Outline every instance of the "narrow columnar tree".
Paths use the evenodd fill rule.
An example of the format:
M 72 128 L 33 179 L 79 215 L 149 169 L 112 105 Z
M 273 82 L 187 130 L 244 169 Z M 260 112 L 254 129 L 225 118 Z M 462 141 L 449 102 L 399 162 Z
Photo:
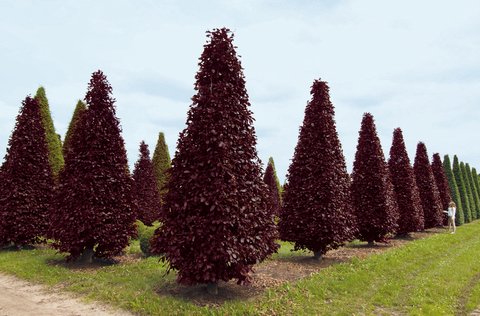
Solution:
M 86 109 L 86 105 L 82 100 L 78 100 L 77 104 L 74 111 L 64 139 L 63 146 L 62 151 L 63 149 L 63 156 L 65 157 L 70 147 L 71 140 L 74 133 L 79 119 L 81 115 Z
M 460 166 L 461 172 L 465 186 L 467 194 L 467 197 L 470 208 L 470 214 L 471 218 L 470 221 L 472 221 L 476 219 L 476 207 L 469 179 L 468 178 L 468 173 L 466 169 L 466 166 L 464 162 L 460 162 Z
M 432 165 L 432 171 L 439 191 L 442 208 L 445 212 L 449 207 L 449 203 L 452 199 L 447 177 L 446 177 L 442 162 L 439 153 L 434 153 L 432 162 L 431 167 Z M 446 214 L 442 214 L 442 225 L 448 225 L 448 219 Z
M 295 250 L 306 249 L 313 251 L 315 258 L 319 258 L 329 250 L 338 248 L 346 242 L 355 239 L 356 227 L 349 191 L 349 178 L 346 168 L 345 160 L 336 129 L 334 117 L 334 108 L 329 95 L 329 88 L 326 82 L 319 80 L 315 80 L 311 89 L 312 100 L 307 105 L 303 122 L 292 162 L 288 169 L 287 180 L 288 184 L 284 194 L 279 226 L 281 240 L 295 242 Z
M 358 239 L 369 242 L 370 245 L 374 242 L 385 242 L 392 235 L 396 235 L 398 226 L 397 222 L 399 214 L 394 190 L 389 173 L 388 166 L 385 160 L 374 122 L 373 116 L 369 112 L 363 115 L 352 175 L 352 185 L 351 190 L 358 223 L 359 230 Z
M 153 152 L 152 163 L 154 168 L 154 172 L 157 180 L 157 186 L 160 193 L 161 198 L 168 192 L 167 188 L 167 184 L 169 180 L 169 175 L 168 171 L 171 167 L 171 161 L 170 156 L 163 132 L 160 132 L 154 153 Z
M 416 183 L 413 168 L 407 153 L 402 132 L 400 128 L 396 128 L 393 133 L 393 137 L 392 146 L 390 150 L 390 157 L 388 161 L 388 165 L 392 183 L 396 194 L 397 202 L 399 213 L 397 235 L 405 235 L 411 232 L 423 230 L 424 226 L 424 216 L 418 189 Z
M 271 163 L 268 163 L 264 176 L 263 180 L 267 186 L 268 188 L 268 198 L 270 205 L 271 203 L 272 212 L 277 216 L 279 216 L 280 209 L 281 205 L 280 196 L 277 184 L 274 168 Z
M 452 164 L 448 155 L 445 155 L 444 158 L 443 165 L 445 172 L 446 178 L 447 178 L 451 194 L 452 201 L 454 201 L 456 205 L 456 209 L 455 224 L 459 226 L 463 225 L 464 221 L 464 215 L 459 190 L 457 186 L 454 174 L 453 175 Z
M 256 150 L 256 137 L 242 68 L 233 45 L 233 34 L 226 28 L 207 32 L 208 41 L 201 56 L 195 86 L 197 93 L 193 96 L 186 123 L 187 127 L 180 133 L 167 187 L 168 192 L 164 199 L 164 211 L 161 219 L 162 225 L 156 230 L 151 246 L 151 253 L 164 255 L 163 260 L 169 263 L 169 268 L 178 271 L 177 282 L 188 285 L 211 284 L 207 289 L 212 293 L 218 292 L 218 280 L 228 281 L 235 278 L 238 284 L 248 284 L 253 265 L 261 262 L 278 249 L 275 219 L 267 201 L 267 188 L 262 179 L 262 166 Z
M 457 156 L 455 154 L 454 157 L 453 166 L 452 168 L 455 179 L 458 189 L 461 203 L 464 217 L 464 223 L 469 223 L 472 219 L 471 214 L 470 205 L 466 188 L 461 170 L 459 161 Z
M 50 164 L 45 129 L 41 114 L 41 106 L 37 100 L 28 96 L 23 102 L 16 120 L 16 124 L 8 143 L 7 153 L 0 171 L 0 246 L 6 244 L 13 243 L 17 246 L 38 242 L 40 237 L 45 236 L 47 227 L 49 207 L 53 195 L 54 179 Z
M 65 167 L 59 178 L 59 183 L 52 213 L 52 224 L 50 232 L 50 237 L 55 240 L 54 247 L 61 252 L 69 253 L 67 260 L 77 260 L 81 255 L 82 261 L 91 262 L 93 253 L 96 257 L 111 257 L 121 252 L 129 244 L 129 238 L 136 235 L 135 222 L 136 217 L 132 180 L 127 168 L 127 158 L 119 121 L 115 113 L 115 99 L 111 96 L 112 88 L 103 72 L 99 70 L 92 75 L 85 98 L 88 107 L 83 113 L 77 124 L 65 162 Z
M 472 172 L 469 163 L 465 163 L 466 176 L 468 180 L 471 193 L 475 207 L 476 208 L 472 208 L 472 219 L 479 219 L 480 217 L 480 203 L 479 198 L 475 184 L 473 178 Z
M 418 142 L 414 164 L 414 172 L 417 185 L 419 189 L 422 206 L 424 213 L 425 227 L 426 229 L 435 227 L 443 224 L 442 213 L 442 204 L 439 193 L 428 157 L 426 146 L 423 142 Z
M 138 161 L 135 164 L 133 175 L 134 185 L 134 189 L 136 197 L 138 212 L 137 219 L 144 223 L 145 225 L 150 226 L 157 220 L 159 219 L 160 215 L 161 202 L 157 184 L 157 180 L 154 173 L 153 165 L 150 159 L 150 153 L 147 145 L 143 140 L 140 145 L 140 153 Z
M 472 182 L 473 184 L 472 189 L 473 187 L 477 195 L 479 202 L 479 207 L 480 205 L 480 194 L 479 179 L 475 168 L 472 168 L 471 172 Z M 477 219 L 480 219 L 480 213 L 477 213 Z
M 274 157 L 270 157 L 269 160 L 268 164 L 271 164 L 272 166 L 275 179 L 278 190 L 279 191 L 280 203 L 282 202 L 282 194 L 283 188 L 279 181 L 276 170 L 275 165 L 273 158 Z
M 64 158 L 62 152 L 62 145 L 58 134 L 56 133 L 50 110 L 44 87 L 39 87 L 36 93 L 35 98 L 39 103 L 41 107 L 40 110 L 42 118 L 42 121 L 45 127 L 46 138 L 48 151 L 49 155 L 49 161 L 54 177 L 57 177 L 58 174 L 63 167 L 64 163 Z

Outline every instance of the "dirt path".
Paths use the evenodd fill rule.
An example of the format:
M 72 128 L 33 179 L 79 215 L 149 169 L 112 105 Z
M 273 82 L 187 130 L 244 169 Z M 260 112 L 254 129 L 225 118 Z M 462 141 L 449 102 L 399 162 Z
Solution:
M 94 315 L 103 316 L 111 315 L 126 316 L 131 316 L 134 314 L 105 305 L 96 303 L 92 304 L 86 304 L 75 296 L 52 291 L 41 285 L 36 285 L 18 278 L 0 273 L 0 316 L 29 316 L 33 315 L 38 316 L 90 316 Z

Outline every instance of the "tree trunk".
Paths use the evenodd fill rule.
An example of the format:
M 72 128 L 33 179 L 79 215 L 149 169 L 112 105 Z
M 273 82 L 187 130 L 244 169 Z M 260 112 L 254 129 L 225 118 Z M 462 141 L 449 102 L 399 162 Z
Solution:
M 94 253 L 92 248 L 87 248 L 86 250 L 85 248 L 82 254 L 78 260 L 78 262 L 85 263 L 92 263 L 93 259 L 93 255 Z
M 321 260 L 322 258 L 322 253 L 321 251 L 315 252 L 314 250 L 314 260 Z
M 216 283 L 208 283 L 207 286 L 207 291 L 209 294 L 216 295 L 218 294 L 218 282 Z

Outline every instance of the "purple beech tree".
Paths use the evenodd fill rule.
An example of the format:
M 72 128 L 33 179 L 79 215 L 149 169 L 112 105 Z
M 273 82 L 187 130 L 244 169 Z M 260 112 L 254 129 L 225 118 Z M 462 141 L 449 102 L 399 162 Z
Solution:
M 441 159 L 439 153 L 434 153 L 432 162 L 431 167 L 432 165 L 432 171 L 439 191 L 442 208 L 442 210 L 447 210 L 449 202 L 453 200 L 452 199 L 449 185 Z M 448 218 L 445 213 L 442 217 L 442 223 L 444 226 L 448 224 Z
M 358 238 L 371 244 L 374 242 L 386 242 L 391 235 L 395 235 L 398 227 L 397 222 L 399 215 L 393 185 L 391 181 L 388 168 L 375 127 L 373 116 L 369 113 L 365 113 L 363 117 L 362 121 L 352 174 L 352 184 L 351 191 L 358 222 L 359 232 Z
M 197 93 L 193 96 L 185 128 L 180 134 L 170 173 L 161 221 L 163 225 L 156 230 L 151 246 L 151 254 L 165 254 L 162 260 L 168 262 L 170 268 L 178 271 L 177 282 L 188 285 L 209 284 L 208 291 L 215 294 L 218 290 L 218 281 L 236 279 L 239 285 L 248 285 L 253 265 L 261 262 L 278 249 L 276 228 L 272 211 L 268 206 L 266 185 L 262 181 L 262 167 L 256 151 L 256 139 L 243 71 L 233 44 L 233 35 L 226 27 L 207 32 L 208 41 L 201 56 L 195 86 Z
M 264 181 L 268 188 L 268 199 L 271 206 L 272 212 L 277 216 L 279 216 L 281 205 L 280 196 L 276 177 L 274 168 L 272 164 L 268 163 L 267 167 L 265 172 L 263 181 Z
M 405 235 L 411 232 L 423 230 L 424 226 L 423 210 L 421 204 L 419 193 L 416 183 L 413 168 L 407 153 L 402 132 L 400 128 L 396 128 L 393 133 L 393 140 L 390 152 L 390 157 L 388 161 L 389 170 L 396 195 L 399 214 L 397 235 Z
M 319 80 L 315 80 L 311 89 L 312 100 L 307 104 L 304 118 L 293 159 L 288 171 L 286 189 L 283 196 L 283 204 L 280 215 L 279 229 L 281 240 L 295 242 L 295 250 L 308 249 L 314 252 L 314 257 L 318 259 L 329 250 L 337 248 L 354 239 L 357 233 L 355 219 L 353 214 L 349 189 L 350 183 L 343 154 L 335 125 L 333 105 L 330 100 L 329 88 L 326 82 Z
M 93 254 L 97 257 L 110 257 L 119 253 L 128 245 L 130 237 L 136 235 L 135 223 L 136 213 L 131 179 L 127 166 L 127 159 L 119 121 L 116 116 L 112 88 L 104 74 L 99 70 L 92 75 L 85 98 L 87 108 L 79 119 L 70 143 L 69 151 L 65 158 L 65 167 L 59 178 L 59 183 L 52 213 L 52 225 L 50 231 L 50 237 L 55 240 L 54 247 L 61 252 L 69 253 L 66 261 L 80 259 L 91 263 Z
M 423 142 L 418 142 L 414 164 L 414 169 L 415 177 L 420 194 L 420 196 L 424 213 L 425 225 L 426 230 L 443 224 L 442 216 L 442 206 L 440 196 L 428 157 L 426 147 Z
M 133 175 L 134 185 L 134 190 L 136 197 L 138 212 L 137 219 L 141 221 L 146 225 L 151 226 L 160 216 L 160 210 L 161 206 L 160 195 L 158 188 L 157 181 L 154 171 L 153 165 L 150 159 L 150 153 L 147 145 L 143 140 L 140 145 L 140 156 L 138 160 L 135 164 Z
M 8 143 L 7 153 L 0 169 L 0 246 L 13 243 L 17 248 L 29 243 L 35 243 L 39 241 L 39 237 L 45 236 L 48 225 L 48 215 L 50 203 L 53 196 L 54 179 L 49 160 L 49 152 L 47 147 L 45 127 L 42 121 L 41 106 L 37 99 L 27 96 L 23 102 L 16 120 L 16 124 Z

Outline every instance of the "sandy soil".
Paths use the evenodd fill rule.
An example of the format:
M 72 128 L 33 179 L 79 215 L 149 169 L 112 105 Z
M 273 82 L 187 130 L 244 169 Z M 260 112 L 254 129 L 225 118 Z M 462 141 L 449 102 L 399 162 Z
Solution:
M 9 275 L 0 274 L 0 316 L 29 316 L 33 315 L 38 316 L 90 316 L 94 315 L 103 316 L 111 315 L 126 316 L 131 316 L 133 314 L 105 305 L 97 303 L 91 304 L 85 304 L 78 298 L 74 296 L 46 289 L 44 286 L 30 283 Z
M 389 244 L 377 244 L 370 246 L 363 244 L 330 251 L 320 260 L 314 260 L 312 255 L 296 256 L 292 258 L 280 260 L 270 260 L 256 267 L 251 286 L 238 286 L 234 280 L 219 283 L 219 294 L 214 296 L 207 293 L 205 285 L 189 286 L 180 285 L 173 281 L 157 291 L 157 295 L 181 297 L 198 306 L 220 306 L 233 299 L 244 300 L 255 299 L 269 288 L 300 279 L 317 272 L 331 265 L 347 261 L 354 257 L 363 258 L 374 253 L 380 253 L 394 247 L 400 247 L 407 242 L 447 231 L 442 227 L 438 227 L 392 239 Z M 86 304 L 74 295 L 48 289 L 41 285 L 36 285 L 8 275 L 0 274 L 0 316 L 47 315 L 77 316 L 89 315 L 134 315 L 122 310 L 116 309 L 100 303 Z M 126 255 L 114 258 L 115 264 L 122 264 L 129 261 L 140 260 L 136 255 Z M 86 268 L 92 272 L 107 263 L 98 262 Z M 54 262 L 72 269 L 82 269 L 87 267 L 80 267 L 63 262 Z

